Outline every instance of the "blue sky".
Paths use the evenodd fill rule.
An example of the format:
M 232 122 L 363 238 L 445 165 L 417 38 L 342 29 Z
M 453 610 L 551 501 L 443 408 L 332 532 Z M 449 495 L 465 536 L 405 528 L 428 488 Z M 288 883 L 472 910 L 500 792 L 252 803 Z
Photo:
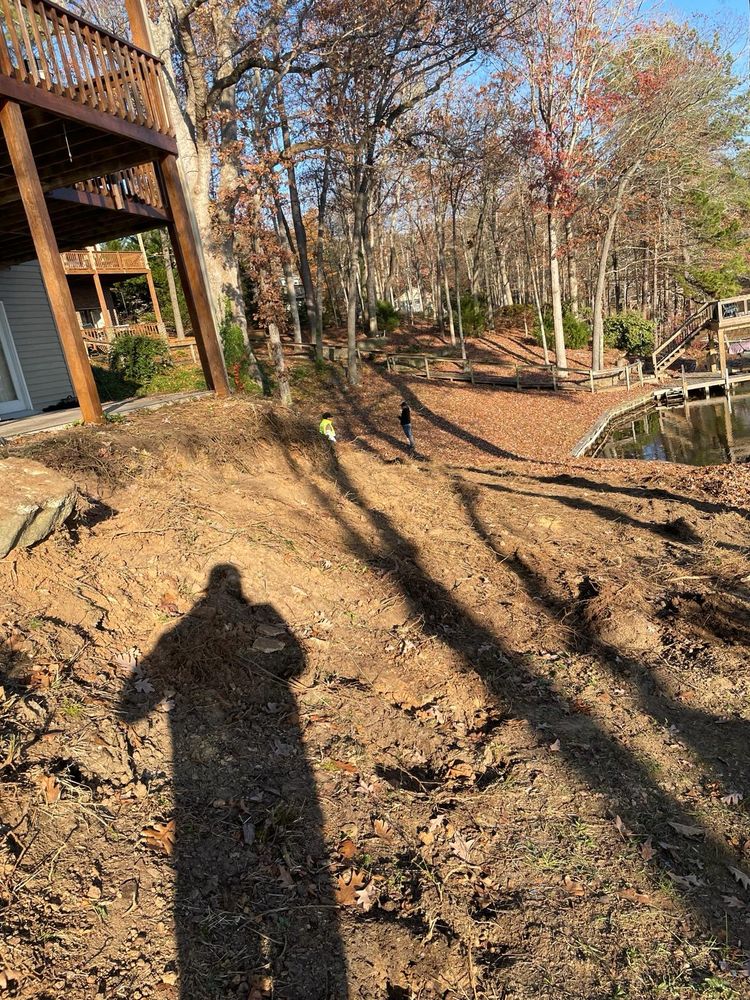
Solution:
M 696 19 L 708 28 L 719 28 L 733 38 L 733 48 L 739 58 L 739 63 L 736 68 L 738 72 L 748 73 L 748 56 L 750 28 L 750 0 L 664 0 L 652 3 L 645 0 L 644 9 L 651 7 L 664 13 L 672 13 L 681 19 Z

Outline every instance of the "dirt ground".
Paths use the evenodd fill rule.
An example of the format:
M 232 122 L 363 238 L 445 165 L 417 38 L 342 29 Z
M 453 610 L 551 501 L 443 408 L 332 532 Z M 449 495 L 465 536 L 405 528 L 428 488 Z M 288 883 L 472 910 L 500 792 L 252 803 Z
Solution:
M 552 397 L 388 381 L 371 374 L 361 392 L 326 389 L 342 440 L 334 457 L 314 431 L 320 400 L 300 377 L 301 410 L 289 417 L 267 404 L 202 400 L 134 417 L 123 425 L 75 429 L 13 446 L 73 476 L 82 498 L 71 529 L 0 562 L 1 910 L 0 997 L 334 1000 L 750 997 L 750 772 L 747 647 L 750 628 L 750 480 L 743 470 L 568 459 L 568 448 L 614 397 Z M 420 459 L 405 458 L 393 410 L 402 396 L 413 402 Z

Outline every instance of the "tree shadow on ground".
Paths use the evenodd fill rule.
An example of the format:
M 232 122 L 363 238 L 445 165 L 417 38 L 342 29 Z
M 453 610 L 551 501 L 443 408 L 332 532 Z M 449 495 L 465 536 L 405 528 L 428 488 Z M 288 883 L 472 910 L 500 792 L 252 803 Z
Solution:
M 541 493 L 530 490 L 515 489 L 498 483 L 483 483 L 483 488 L 516 496 L 547 499 L 575 510 L 586 511 L 604 520 L 649 532 L 668 542 L 697 545 L 703 540 L 685 520 L 678 519 L 673 523 L 661 523 L 640 520 L 619 509 L 590 501 L 584 497 L 570 496 L 563 494 Z M 715 542 L 718 548 L 744 553 L 748 550 L 747 546 L 726 542 Z M 679 502 L 678 498 L 672 497 L 672 501 Z
M 421 400 L 411 387 L 394 375 L 383 374 L 382 378 L 392 386 L 410 406 L 413 414 L 428 421 L 436 428 L 495 458 L 504 459 L 514 459 L 520 461 L 528 461 L 524 457 L 501 448 L 489 441 L 460 426 L 446 417 L 437 413 Z M 413 429 L 418 445 L 419 435 L 419 426 L 417 421 L 413 421 Z
M 181 1000 L 223 1000 L 227 997 L 255 995 L 258 980 L 270 975 L 276 995 L 295 1000 L 338 1000 L 348 995 L 345 964 L 322 835 L 322 816 L 300 732 L 291 685 L 304 668 L 304 653 L 277 611 L 268 604 L 251 604 L 244 595 L 239 570 L 229 563 L 213 566 L 204 594 L 139 665 L 123 689 L 120 707 L 135 765 L 141 773 L 153 770 L 148 741 L 149 719 L 166 697 L 173 755 L 175 915 Z
M 698 757 L 723 780 L 726 792 L 733 788 L 744 788 L 750 781 L 750 771 L 746 757 L 750 730 L 750 722 L 741 718 L 719 718 L 704 711 L 680 704 L 667 695 L 652 672 L 642 660 L 603 640 L 587 614 L 588 606 L 595 593 L 595 582 L 588 581 L 588 593 L 582 593 L 575 601 L 564 601 L 554 594 L 543 572 L 518 551 L 510 555 L 495 543 L 477 508 L 476 489 L 463 482 L 454 482 L 455 491 L 477 536 L 502 563 L 505 570 L 514 574 L 525 592 L 551 622 L 569 625 L 567 648 L 571 653 L 584 653 L 594 658 L 601 669 L 618 684 L 630 681 L 634 685 L 641 709 L 652 718 L 657 725 L 664 725 L 665 721 L 678 729 L 680 740 L 689 745 Z M 734 758 L 735 767 L 726 757 Z
M 538 482 L 563 485 L 603 493 L 616 493 L 646 499 L 655 499 L 686 504 L 703 513 L 737 513 L 746 518 L 750 517 L 750 511 L 741 507 L 701 500 L 691 497 L 673 493 L 662 488 L 654 487 L 637 487 L 606 483 L 592 480 L 580 475 L 561 474 L 556 476 L 538 476 Z
M 550 731 L 571 725 L 567 702 L 547 678 L 535 672 L 529 662 L 511 649 L 501 636 L 488 627 L 422 566 L 417 548 L 382 511 L 371 509 L 344 468 L 339 466 L 334 477 L 337 488 L 367 516 L 380 541 L 372 544 L 347 518 L 335 498 L 304 475 L 293 455 L 286 455 L 291 469 L 304 478 L 323 505 L 341 521 L 351 552 L 364 561 L 387 569 L 392 582 L 398 587 L 415 617 L 421 620 L 424 633 L 447 645 L 462 659 L 464 670 L 478 673 L 491 697 L 505 713 L 524 718 L 533 726 L 545 725 Z M 576 738 L 562 742 L 558 756 L 587 784 L 593 794 L 605 795 L 612 816 L 618 815 L 635 834 L 668 840 L 673 834 L 669 822 L 699 827 L 703 839 L 691 841 L 681 865 L 698 864 L 707 882 L 727 884 L 728 892 L 733 888 L 726 868 L 741 864 L 720 838 L 707 829 L 652 777 L 644 763 L 588 715 L 576 716 Z M 743 934 L 744 921 L 736 912 L 716 905 L 716 894 L 676 882 L 673 889 L 715 935 L 736 940 Z M 663 858 L 657 855 L 651 866 L 656 878 L 664 875 Z M 683 868 L 676 876 L 688 874 Z

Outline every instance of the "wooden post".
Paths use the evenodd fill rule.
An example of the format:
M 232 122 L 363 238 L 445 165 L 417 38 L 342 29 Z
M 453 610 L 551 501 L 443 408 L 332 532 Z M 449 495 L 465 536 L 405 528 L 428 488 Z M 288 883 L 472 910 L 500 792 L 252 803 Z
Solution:
M 626 364 L 625 372 L 626 380 L 626 390 L 629 392 L 631 388 L 630 371 L 630 367 Z
M 132 41 L 137 46 L 149 52 L 154 52 L 154 46 L 151 31 L 151 27 L 142 0 L 125 0 L 126 11 L 130 25 Z
M 161 327 L 163 327 L 163 321 L 151 270 L 149 268 L 146 272 L 146 278 L 149 290 L 153 310 L 157 324 Z
M 112 329 L 112 322 L 104 294 L 100 276 L 95 270 L 92 276 L 102 317 L 103 327 L 107 332 Z
M 430 374 L 429 361 L 428 357 L 425 355 L 424 359 L 425 365 L 425 371 L 426 377 L 428 380 L 431 378 Z
M 471 384 L 474 385 L 475 383 L 473 364 L 470 360 L 467 362 L 470 378 Z
M 558 386 L 557 385 L 557 368 L 553 364 L 552 369 L 553 391 L 557 391 Z
M 169 232 L 203 370 L 208 385 L 220 398 L 229 394 L 228 382 L 208 292 L 199 258 L 197 245 L 175 157 L 169 153 L 161 161 L 160 165 L 165 197 L 172 220 L 169 226 Z
M 102 423 L 103 413 L 79 325 L 58 246 L 39 178 L 20 106 L 10 101 L 0 105 L 0 122 L 31 234 L 53 317 L 57 328 L 74 390 L 78 399 L 84 423 Z
M 592 394 L 595 393 L 594 375 L 593 370 L 594 369 L 589 369 L 590 386 Z
M 688 392 L 687 383 L 684 363 L 681 366 L 681 373 L 682 387 L 683 395 L 686 402 L 688 398 Z
M 168 240 L 166 232 L 161 228 L 160 233 L 162 251 L 169 294 L 173 315 L 175 331 L 177 339 L 185 339 L 185 334 L 177 294 Z M 191 354 L 195 364 L 195 352 L 191 350 Z
M 638 361 L 638 373 L 640 385 L 643 386 L 644 384 L 643 365 L 642 361 Z

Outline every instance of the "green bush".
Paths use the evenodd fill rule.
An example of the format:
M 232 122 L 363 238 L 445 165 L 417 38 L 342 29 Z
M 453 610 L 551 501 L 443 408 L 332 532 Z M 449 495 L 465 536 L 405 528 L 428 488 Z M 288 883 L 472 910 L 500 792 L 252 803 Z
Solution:
M 590 339 L 590 329 L 588 323 L 574 315 L 568 308 L 564 308 L 563 315 L 564 343 L 566 347 L 572 349 L 581 349 L 588 346 Z M 554 336 L 554 329 L 552 307 L 547 304 L 543 310 L 544 327 L 549 347 L 553 344 Z M 542 344 L 542 335 L 537 317 L 534 324 L 534 335 L 537 341 Z
M 390 333 L 394 332 L 398 327 L 400 323 L 400 315 L 389 302 L 378 300 L 377 305 L 377 323 L 379 331 Z
M 644 356 L 652 353 L 654 348 L 654 326 L 652 322 L 647 320 L 639 313 L 635 311 L 629 311 L 611 315 L 604 320 L 604 338 L 606 346 L 617 348 L 629 354 Z
M 168 344 L 164 339 L 124 333 L 116 337 L 111 348 L 109 360 L 109 367 L 111 371 L 120 375 L 127 380 L 141 385 L 171 366 Z
M 497 311 L 498 316 L 511 319 L 522 318 L 526 315 L 530 315 L 532 311 L 532 306 L 525 303 L 515 303 L 513 304 L 500 306 Z
M 250 356 L 244 340 L 242 329 L 237 323 L 233 322 L 228 310 L 219 332 L 225 361 L 227 369 L 234 381 L 235 387 L 238 391 L 246 390 L 249 380 L 248 375 Z
M 139 388 L 139 384 L 124 377 L 118 373 L 92 363 L 92 372 L 100 399 L 104 402 L 111 402 L 123 400 L 135 396 Z
M 202 370 L 199 366 L 176 366 L 164 372 L 158 374 L 138 389 L 137 395 L 143 396 L 205 390 L 207 386 Z
M 486 305 L 483 299 L 465 293 L 461 297 L 461 318 L 464 336 L 468 337 L 479 336 L 485 332 L 487 327 L 487 320 Z M 458 331 L 458 314 L 454 305 L 454 325 Z

